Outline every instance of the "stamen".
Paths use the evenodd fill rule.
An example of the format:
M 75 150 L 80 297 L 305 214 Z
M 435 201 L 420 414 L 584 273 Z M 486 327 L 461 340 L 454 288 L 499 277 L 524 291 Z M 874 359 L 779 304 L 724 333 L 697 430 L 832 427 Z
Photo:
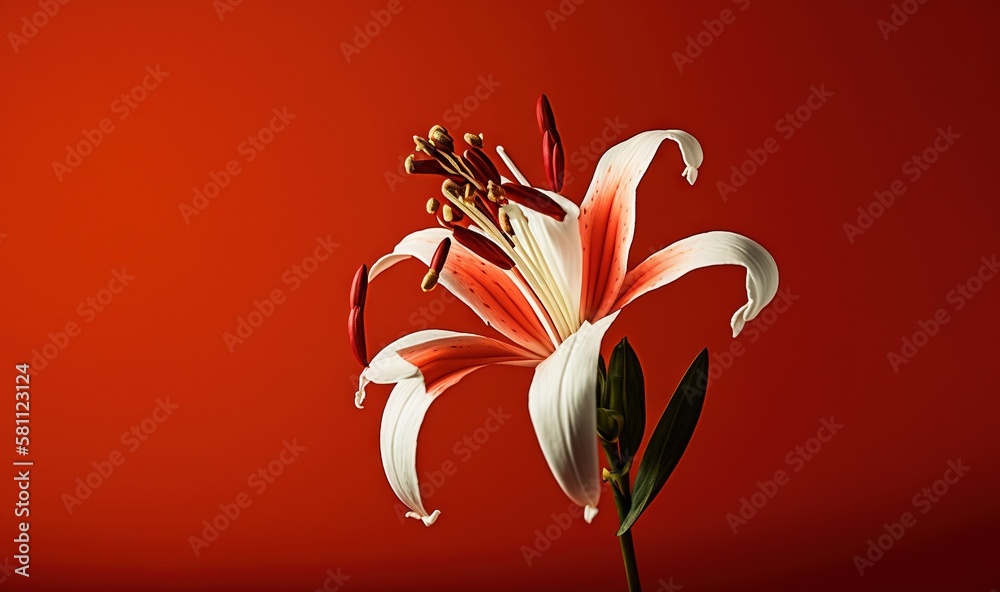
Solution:
M 461 190 L 459 185 L 451 179 L 446 179 L 442 184 L 442 192 L 445 197 L 456 201 L 461 199 Z
M 506 152 L 503 147 L 498 145 L 496 151 L 517 181 L 523 185 L 530 185 L 526 178 L 517 168 Z
M 357 271 L 353 279 L 351 290 L 350 303 L 352 307 L 359 307 L 363 308 L 365 306 L 368 283 L 368 271 L 366 265 L 362 265 Z
M 456 225 L 453 229 L 453 234 L 456 240 L 461 244 L 478 255 L 479 257 L 503 270 L 508 270 L 514 268 L 514 261 L 497 245 L 485 237 L 475 232 Z
M 464 157 L 481 172 L 481 179 L 484 181 L 491 181 L 494 183 L 499 184 L 501 180 L 499 173 L 495 166 L 489 159 L 483 151 L 478 148 L 473 148 L 464 152 Z
M 444 221 L 449 223 L 461 221 L 464 217 L 461 211 L 453 208 L 448 204 L 444 204 L 441 209 L 441 214 Z
M 463 200 L 466 205 L 474 205 L 475 201 L 474 198 L 476 191 L 475 187 L 471 184 L 466 184 L 463 189 Z
M 350 300 L 351 306 L 348 322 L 348 338 L 354 355 L 359 364 L 367 368 L 369 364 L 364 323 L 364 309 L 366 301 L 368 281 L 368 271 L 366 265 L 362 265 L 357 271 L 352 283 Z
M 430 130 L 428 134 L 428 138 L 435 147 L 449 153 L 454 151 L 454 141 L 445 128 L 439 125 L 435 125 Z
M 508 235 L 513 236 L 515 233 L 508 214 L 506 209 L 501 208 L 499 211 L 499 224 L 502 230 Z
M 435 198 L 430 198 L 426 203 L 426 210 L 428 214 L 432 214 L 436 213 L 441 203 Z
M 437 160 L 416 160 L 413 155 L 409 155 L 404 163 L 404 168 L 408 174 L 422 174 L 445 175 L 449 173 Z
M 543 164 L 545 171 L 546 179 L 551 190 L 557 192 L 562 191 L 564 175 L 564 154 L 563 149 L 557 135 L 548 129 L 543 136 Z
M 450 251 L 451 239 L 446 237 L 439 244 L 431 260 L 430 268 L 438 273 L 442 271 Z
M 348 335 L 352 351 L 358 363 L 367 368 L 369 365 L 364 324 L 363 307 L 355 306 L 350 313 L 348 323 Z
M 445 238 L 439 244 L 432 258 L 430 267 L 425 275 L 421 284 L 421 288 L 424 292 L 428 292 L 434 289 L 437 284 L 439 276 L 443 269 L 450 249 L 451 242 L 450 238 Z
M 497 184 L 492 181 L 489 181 L 487 187 L 487 198 L 494 203 L 502 203 L 505 199 L 505 194 L 502 188 Z
M 536 116 L 540 132 L 543 134 L 547 131 L 556 129 L 554 115 L 549 102 L 545 94 L 541 94 L 536 105 Z
M 483 137 L 482 133 L 475 135 L 471 133 L 464 133 L 464 139 L 467 144 L 473 147 L 481 149 L 483 146 Z
M 501 186 L 503 189 L 507 198 L 511 201 L 560 221 L 565 218 L 566 212 L 552 198 L 540 191 L 531 187 L 510 183 L 506 183 Z

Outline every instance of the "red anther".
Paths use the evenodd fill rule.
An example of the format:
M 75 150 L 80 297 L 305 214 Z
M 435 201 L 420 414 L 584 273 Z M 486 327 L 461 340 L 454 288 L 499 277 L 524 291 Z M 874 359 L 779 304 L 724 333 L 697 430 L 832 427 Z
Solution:
M 480 166 L 485 166 L 488 175 L 487 179 L 492 181 L 498 185 L 501 181 L 501 176 L 496 166 L 485 152 L 479 148 L 474 147 L 469 150 L 478 158 Z
M 418 160 L 411 157 L 405 161 L 404 167 L 407 173 L 412 174 L 422 174 L 445 175 L 448 173 L 441 164 L 437 160 L 429 159 Z
M 543 166 L 547 183 L 551 191 L 558 191 L 557 186 L 559 185 L 556 171 L 555 160 L 555 153 L 558 147 L 554 137 L 551 131 L 547 130 L 543 133 L 542 144 L 542 148 Z
M 564 154 L 563 148 L 560 141 L 557 140 L 555 146 L 553 162 L 553 167 L 555 171 L 554 177 L 556 181 L 554 191 L 558 193 L 562 191 L 564 184 L 565 171 Z
M 363 308 L 365 304 L 368 285 L 368 271 L 366 265 L 360 266 L 355 275 L 352 284 L 350 298 L 350 305 L 353 307 L 359 307 Z
M 536 116 L 540 132 L 543 134 L 547 131 L 552 131 L 554 134 L 556 129 L 554 115 L 549 102 L 545 94 L 541 94 L 537 102 L 536 109 Z
M 354 306 L 349 314 L 348 325 L 348 335 L 352 351 L 358 363 L 367 368 L 369 364 L 367 353 L 366 339 L 364 323 L 364 312 L 362 306 Z
M 485 187 L 486 183 L 490 178 L 487 171 L 475 157 L 473 153 L 468 150 L 464 150 L 462 157 L 462 162 L 472 173 L 473 178 L 481 185 Z
M 506 270 L 512 269 L 515 265 L 513 261 L 501 248 L 484 236 L 478 233 L 456 225 L 453 229 L 453 235 L 457 241 L 484 260 L 492 264 L 501 269 Z
M 436 273 L 440 274 L 446 262 L 450 249 L 451 243 L 451 239 L 446 237 L 439 244 L 431 260 L 430 269 L 434 270 Z
M 501 186 L 504 190 L 507 198 L 511 201 L 560 221 L 564 219 L 566 215 L 565 210 L 549 196 L 534 188 L 512 183 L 506 183 Z

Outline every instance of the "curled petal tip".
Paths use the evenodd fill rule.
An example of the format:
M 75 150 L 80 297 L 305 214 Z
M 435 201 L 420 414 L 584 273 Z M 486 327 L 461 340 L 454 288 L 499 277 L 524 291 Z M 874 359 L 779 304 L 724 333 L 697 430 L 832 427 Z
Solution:
M 733 338 L 738 337 L 744 327 L 746 322 L 753 319 L 755 315 L 748 315 L 750 308 L 750 303 L 748 303 L 735 312 L 731 320 L 731 325 L 733 332 Z
M 440 515 L 440 510 L 436 510 L 428 516 L 422 516 L 418 513 L 413 511 L 406 513 L 405 517 L 418 519 L 422 521 L 424 525 L 428 527 L 435 523 Z
M 363 403 L 365 399 L 365 393 L 362 391 L 357 391 L 355 394 L 355 404 L 356 408 L 360 409 L 364 409 Z
M 584 510 L 584 519 L 586 523 L 590 524 L 598 512 L 598 508 L 591 505 L 587 505 Z
M 687 180 L 690 185 L 694 185 L 697 179 L 698 175 L 698 168 L 691 166 L 686 166 L 682 174 Z

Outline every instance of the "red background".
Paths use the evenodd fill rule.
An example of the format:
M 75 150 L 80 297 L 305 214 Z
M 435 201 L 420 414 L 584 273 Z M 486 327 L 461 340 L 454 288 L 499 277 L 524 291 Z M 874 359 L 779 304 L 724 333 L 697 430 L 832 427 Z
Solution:
M 566 19 L 549 22 L 560 3 L 402 3 L 402 10 L 348 61 L 342 49 L 388 3 L 245 2 L 220 18 L 210 0 L 192 2 L 70 2 L 24 44 L 0 46 L 4 134 L 0 164 L 0 271 L 4 284 L 0 358 L 6 379 L 71 321 L 81 329 L 32 381 L 31 588 L 40 589 L 315 590 L 333 569 L 349 577 L 342 590 L 624 589 L 610 495 L 592 526 L 576 519 L 530 567 L 521 553 L 569 504 L 548 471 L 525 411 L 529 371 L 491 368 L 471 376 L 436 403 L 423 428 L 418 466 L 423 474 L 456 459 L 454 444 L 483 426 L 490 408 L 513 417 L 426 499 L 444 514 L 433 528 L 399 519 L 379 461 L 378 426 L 387 387 L 371 388 L 366 411 L 353 408 L 355 366 L 343 334 L 352 272 L 428 222 L 421 204 L 437 191 L 434 181 L 394 178 L 413 134 L 457 122 L 450 108 L 475 93 L 481 76 L 499 83 L 453 131 L 483 131 L 491 144 L 503 143 L 535 183 L 543 179 L 533 101 L 543 91 L 552 99 L 568 156 L 602 135 L 608 117 L 629 125 L 616 142 L 645 129 L 679 127 L 696 135 L 707 153 L 697 186 L 685 185 L 675 147 L 664 147 L 640 187 L 634 261 L 681 237 L 716 228 L 753 236 L 773 253 L 795 304 L 755 325 L 764 332 L 713 382 L 695 439 L 668 485 L 634 531 L 645 590 L 672 582 L 686 590 L 989 590 L 998 585 L 998 452 L 995 366 L 999 280 L 989 282 L 958 312 L 946 297 L 996 251 L 996 5 L 986 2 L 926 3 L 885 40 L 876 22 L 892 14 L 892 3 L 711 2 L 563 3 Z M 651 415 L 657 417 L 684 368 L 703 345 L 718 353 L 730 347 L 728 317 L 744 300 L 742 270 L 723 268 L 697 272 L 629 307 L 606 338 L 605 351 L 627 334 L 645 363 Z M 484 330 L 471 311 L 417 288 L 423 270 L 413 262 L 372 284 L 368 336 L 373 348 L 417 327 L 422 306 L 441 329 Z M 861 578 L 852 560 L 958 458 L 972 468 Z M 247 476 L 277 458 L 284 440 L 296 439 L 306 450 L 198 557 L 187 539 L 248 487 Z M 829 416 L 846 426 L 734 535 L 725 517 L 787 462 Z M 288 298 L 231 354 L 222 337 L 275 288 Z M 843 228 L 897 178 L 909 188 L 852 245 Z M 886 358 L 941 307 L 951 318 L 897 374 Z M 715 186 L 771 136 L 781 148 L 726 201 Z M 60 182 L 51 166 L 107 116 L 116 128 Z M 126 460 L 70 515 L 62 498 L 116 449 Z M 242 171 L 187 224 L 178 209 L 234 158 Z M 950 125 L 961 137 L 915 182 L 900 167 Z M 128 452 L 120 437 L 167 397 L 179 407 L 135 452 Z M 727 7 L 737 16 L 681 73 L 672 58 Z M 775 121 L 803 104 L 815 84 L 835 94 L 789 139 L 775 129 Z M 237 149 L 284 106 L 295 117 L 251 163 Z M 111 105 L 158 65 L 169 75 L 122 121 Z M 113 270 L 123 268 L 136 278 L 87 324 L 77 307 L 107 287 Z M 294 292 L 281 276 L 312 253 L 319 236 L 340 245 Z M 0 4 L 0 32 L 18 34 L 40 5 L 28 0 Z M 581 199 L 596 160 L 569 161 L 568 197 Z M 19 590 L 30 582 L 3 569 L 4 585 Z M 13 517 L 3 509 L 2 541 L 14 536 Z M 17 492 L 8 481 L 0 506 L 13 505 Z M 15 554 L 11 542 L 0 545 L 0 558 Z

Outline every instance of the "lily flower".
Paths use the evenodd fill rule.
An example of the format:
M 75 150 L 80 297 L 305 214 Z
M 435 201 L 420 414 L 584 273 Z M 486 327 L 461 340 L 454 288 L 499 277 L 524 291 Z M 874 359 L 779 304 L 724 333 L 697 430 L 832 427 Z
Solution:
M 724 231 L 705 232 L 677 241 L 629 270 L 627 265 L 636 222 L 636 188 L 662 141 L 670 140 L 678 144 L 685 166 L 682 175 L 693 185 L 704 155 L 696 138 L 681 130 L 645 131 L 611 148 L 602 156 L 580 207 L 560 193 L 563 175 L 563 151 L 547 99 L 539 99 L 538 112 L 548 190 L 532 186 L 499 145 L 496 150 L 514 179 L 503 178 L 483 148 L 482 135 L 465 134 L 469 149 L 456 155 L 454 141 L 442 126 L 432 128 L 427 139 L 414 137 L 418 150 L 430 158 L 406 160 L 408 173 L 443 175 L 443 204 L 432 198 L 426 206 L 440 226 L 410 233 L 388 254 L 358 272 L 353 289 L 349 332 L 357 359 L 364 365 L 354 403 L 362 409 L 368 383 L 394 384 L 383 413 L 380 436 L 382 462 L 390 486 L 413 516 L 429 527 L 440 516 L 440 510 L 427 511 L 421 497 L 416 464 L 417 435 L 431 403 L 472 371 L 495 364 L 535 368 L 527 395 L 529 412 L 543 455 L 562 491 L 582 508 L 588 524 L 596 514 L 601 490 L 594 395 L 602 338 L 623 307 L 649 292 L 674 281 L 693 270 L 716 265 L 738 265 L 745 268 L 747 302 L 734 313 L 730 322 L 734 338 L 771 300 L 777 291 L 778 273 L 774 259 L 762 246 L 747 237 Z M 435 329 L 416 331 L 393 342 L 368 361 L 364 340 L 363 314 L 368 283 L 400 261 L 413 257 L 429 266 L 421 286 L 426 292 L 438 284 L 449 290 L 498 334 L 494 337 Z

